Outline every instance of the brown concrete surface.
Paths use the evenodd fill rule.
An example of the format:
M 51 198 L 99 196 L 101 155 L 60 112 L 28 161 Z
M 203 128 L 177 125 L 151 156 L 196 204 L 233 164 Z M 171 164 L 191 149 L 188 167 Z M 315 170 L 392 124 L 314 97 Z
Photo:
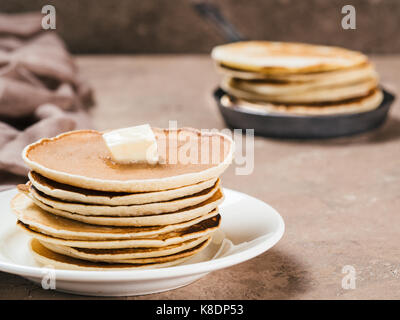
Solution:
M 119 0 L 115 1 L 103 0 L 70 1 L 60 0 L 1 0 L 0 12 L 12 13 L 30 11 L 40 11 L 43 5 L 51 4 L 55 6 L 57 14 L 57 31 L 66 42 L 70 50 L 76 53 L 209 53 L 212 47 L 226 41 L 213 24 L 203 19 L 193 10 L 191 3 L 195 0 Z M 400 53 L 400 41 L 398 41 L 398 31 L 400 11 L 400 1 L 396 0 L 272 0 L 204 0 L 218 5 L 223 14 L 243 36 L 249 39 L 305 42 L 335 45 L 377 54 Z M 344 16 L 341 12 L 342 7 L 349 4 L 356 8 L 356 30 L 342 30 L 341 21 Z
M 285 237 L 273 248 L 255 259 L 236 266 L 215 272 L 186 287 L 167 292 L 140 297 L 140 299 L 385 299 L 400 299 L 400 260 L 399 256 L 400 224 L 400 106 L 397 100 L 391 111 L 390 117 L 384 126 L 372 132 L 349 138 L 317 141 L 291 141 L 255 138 L 255 172 L 248 176 L 235 176 L 233 167 L 223 175 L 223 185 L 241 191 L 266 201 L 279 211 L 286 223 Z M 168 126 L 168 120 L 177 120 L 179 126 L 192 126 L 200 128 L 223 128 L 224 124 L 211 97 L 211 92 L 219 79 L 208 56 L 183 56 L 79 57 L 78 63 L 83 74 L 96 90 L 97 106 L 92 112 L 96 128 L 103 129 L 149 122 L 156 126 Z M 46 290 L 18 277 L 0 273 L 0 298 L 25 299 L 40 299 L 85 298 Z M 400 81 L 400 56 L 374 57 L 384 86 L 397 94 Z M 342 267 L 350 264 L 356 269 L 356 289 L 342 290 Z

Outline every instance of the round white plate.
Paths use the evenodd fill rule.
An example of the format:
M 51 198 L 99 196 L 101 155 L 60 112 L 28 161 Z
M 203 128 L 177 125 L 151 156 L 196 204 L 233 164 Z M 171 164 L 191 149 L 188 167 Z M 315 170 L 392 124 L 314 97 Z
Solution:
M 209 272 L 231 266 L 248 260 L 264 252 L 276 244 L 284 234 L 284 223 L 282 217 L 271 207 L 262 201 L 239 192 L 224 188 L 225 200 L 220 207 L 220 213 L 222 217 L 221 231 L 215 233 L 213 240 L 207 248 L 181 265 L 166 268 L 142 270 L 114 271 L 82 271 L 53 269 L 49 266 L 41 266 L 35 262 L 28 248 L 29 237 L 16 227 L 16 218 L 10 209 L 9 202 L 17 192 L 16 189 L 0 193 L 0 270 L 6 272 L 19 275 L 47 287 L 55 285 L 56 290 L 83 295 L 106 296 L 122 296 L 147 294 L 164 291 L 184 286 L 204 276 Z

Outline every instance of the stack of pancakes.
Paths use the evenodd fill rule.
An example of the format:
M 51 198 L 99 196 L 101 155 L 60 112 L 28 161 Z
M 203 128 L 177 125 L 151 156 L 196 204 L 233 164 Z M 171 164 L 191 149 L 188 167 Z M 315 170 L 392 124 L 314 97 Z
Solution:
M 228 44 L 215 47 L 212 52 L 212 57 L 216 61 L 218 71 L 224 76 L 220 86 L 229 94 L 221 97 L 221 104 L 227 107 L 237 106 L 261 112 L 312 115 L 321 115 L 364 112 L 378 108 L 384 96 L 378 86 L 378 76 L 373 66 L 362 53 L 336 47 L 321 46 L 297 43 L 289 43 L 258 41 L 247 41 Z
M 100 132 L 90 130 L 69 132 L 50 139 L 43 139 L 25 148 L 23 158 L 31 170 L 28 183 L 19 187 L 20 192 L 12 201 L 11 206 L 18 219 L 18 225 L 33 238 L 30 244 L 35 259 L 42 264 L 67 269 L 101 270 L 135 268 L 151 268 L 169 266 L 182 262 L 205 248 L 210 241 L 212 234 L 220 225 L 221 218 L 218 212 L 218 206 L 223 200 L 219 177 L 231 162 L 234 142 L 228 137 L 218 133 L 205 133 L 189 128 L 173 130 L 154 129 L 159 149 L 168 151 L 159 156 L 164 159 L 157 164 L 138 163 L 134 164 L 120 164 L 113 162 Z M 172 160 L 174 154 L 178 154 L 181 148 L 187 147 L 198 146 L 198 152 L 191 161 Z M 172 141 L 172 133 L 184 133 L 185 140 Z M 199 163 L 196 159 L 206 156 L 219 160 Z

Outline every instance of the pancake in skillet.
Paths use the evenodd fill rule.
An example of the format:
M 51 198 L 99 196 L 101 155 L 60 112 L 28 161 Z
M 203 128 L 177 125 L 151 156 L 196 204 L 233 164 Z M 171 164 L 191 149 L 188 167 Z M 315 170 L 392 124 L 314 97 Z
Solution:
M 221 96 L 221 104 L 226 107 L 237 107 L 254 113 L 265 114 L 305 115 L 318 116 L 340 114 L 366 112 L 378 108 L 383 99 L 383 92 L 379 89 L 374 89 L 369 94 L 364 97 L 331 103 L 311 104 L 312 105 L 300 104 L 288 104 L 254 101 L 250 101 L 243 99 L 233 98 L 227 95 Z
M 211 54 L 213 59 L 224 66 L 236 69 L 260 73 L 273 74 L 287 74 L 306 73 L 339 70 L 359 66 L 368 62 L 367 57 L 359 52 L 349 50 L 342 48 L 299 43 L 258 41 L 245 41 L 241 42 L 236 42 L 215 47 Z

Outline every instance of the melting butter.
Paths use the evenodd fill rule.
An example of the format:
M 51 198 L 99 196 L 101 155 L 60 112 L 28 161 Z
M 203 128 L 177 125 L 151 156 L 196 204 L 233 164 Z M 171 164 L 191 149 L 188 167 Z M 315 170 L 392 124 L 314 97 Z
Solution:
M 111 154 L 111 157 L 114 162 L 121 163 L 131 163 L 146 162 L 152 164 L 158 163 L 158 157 L 157 142 L 154 133 L 149 124 L 142 125 L 108 131 L 102 135 L 106 145 Z

